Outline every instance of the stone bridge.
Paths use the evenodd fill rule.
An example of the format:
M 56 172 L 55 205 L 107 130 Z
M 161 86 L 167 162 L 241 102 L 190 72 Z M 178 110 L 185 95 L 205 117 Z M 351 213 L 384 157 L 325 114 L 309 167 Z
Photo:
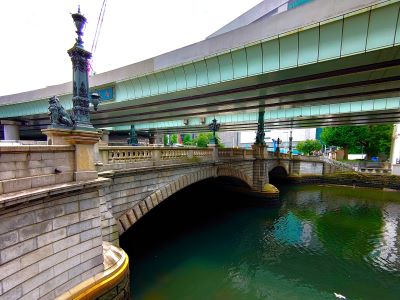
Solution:
M 223 177 L 239 181 L 254 192 L 262 192 L 263 186 L 269 182 L 268 174 L 281 167 L 288 175 L 321 174 L 328 169 L 326 164 L 317 158 L 300 157 L 290 158 L 286 156 L 276 157 L 261 147 L 253 150 L 206 148 L 161 148 L 96 146 L 93 170 L 82 170 L 82 148 L 70 145 L 46 146 L 35 145 L 31 146 L 3 146 L 0 150 L 0 299 L 74 299 L 83 294 L 89 295 L 92 300 L 108 293 L 115 295 L 128 295 L 128 258 L 118 246 L 120 236 L 153 208 L 173 194 L 190 185 L 208 178 Z

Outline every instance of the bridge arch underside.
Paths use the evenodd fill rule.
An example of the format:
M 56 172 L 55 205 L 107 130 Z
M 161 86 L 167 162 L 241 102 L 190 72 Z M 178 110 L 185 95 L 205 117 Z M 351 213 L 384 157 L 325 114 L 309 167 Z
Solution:
M 227 166 L 216 166 L 218 167 L 203 168 L 185 175 L 180 176 L 171 182 L 169 182 L 154 191 L 125 212 L 116 220 L 119 228 L 119 234 L 122 234 L 130 228 L 140 219 L 150 211 L 171 196 L 184 189 L 195 184 L 203 182 L 211 179 L 215 180 L 217 184 L 227 185 L 234 184 L 237 186 L 249 189 L 252 187 L 252 177 L 238 169 Z
M 284 163 L 279 163 L 270 167 L 269 168 L 268 173 L 269 183 L 273 183 L 272 184 L 281 182 L 288 177 L 289 173 L 289 165 Z
M 280 165 L 279 165 L 275 167 L 270 171 L 269 172 L 269 178 L 284 178 L 288 176 L 288 172 L 284 166 Z

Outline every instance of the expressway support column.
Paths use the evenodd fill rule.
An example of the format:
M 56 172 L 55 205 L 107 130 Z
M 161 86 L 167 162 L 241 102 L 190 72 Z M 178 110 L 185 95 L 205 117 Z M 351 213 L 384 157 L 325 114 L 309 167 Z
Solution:
M 20 140 L 19 128 L 21 124 L 20 122 L 14 121 L 4 120 L 0 122 L 3 126 L 3 132 L 4 140 Z
M 148 139 L 149 137 L 149 144 L 151 145 L 155 144 L 156 139 L 155 134 L 154 132 L 149 132 Z
M 395 175 L 399 175 L 400 177 L 400 124 L 396 124 L 393 129 L 392 142 L 390 158 L 390 160 L 392 167 L 392 174 Z

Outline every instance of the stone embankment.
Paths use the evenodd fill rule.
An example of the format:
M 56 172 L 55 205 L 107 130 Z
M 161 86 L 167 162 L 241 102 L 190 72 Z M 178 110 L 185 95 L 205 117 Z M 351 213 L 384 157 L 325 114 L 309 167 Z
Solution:
M 300 176 L 291 176 L 286 179 L 287 183 L 302 184 L 327 184 L 342 185 L 363 187 L 392 189 L 400 191 L 400 176 L 391 175 L 385 174 L 368 174 L 352 172 L 338 172 L 340 173 L 327 174 L 322 176 L 318 175 Z

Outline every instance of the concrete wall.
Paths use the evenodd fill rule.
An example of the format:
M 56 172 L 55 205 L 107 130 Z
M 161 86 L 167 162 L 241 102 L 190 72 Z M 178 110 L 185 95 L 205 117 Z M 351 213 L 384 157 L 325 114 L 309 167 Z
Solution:
M 81 187 L 77 188 L 72 188 L 67 192 L 37 199 L 33 196 L 31 200 L 19 203 L 17 198 L 14 204 L 9 202 L 7 207 L 0 206 L 0 299 L 52 299 L 103 270 L 102 241 L 101 232 L 100 205 L 97 187 L 85 188 Z

